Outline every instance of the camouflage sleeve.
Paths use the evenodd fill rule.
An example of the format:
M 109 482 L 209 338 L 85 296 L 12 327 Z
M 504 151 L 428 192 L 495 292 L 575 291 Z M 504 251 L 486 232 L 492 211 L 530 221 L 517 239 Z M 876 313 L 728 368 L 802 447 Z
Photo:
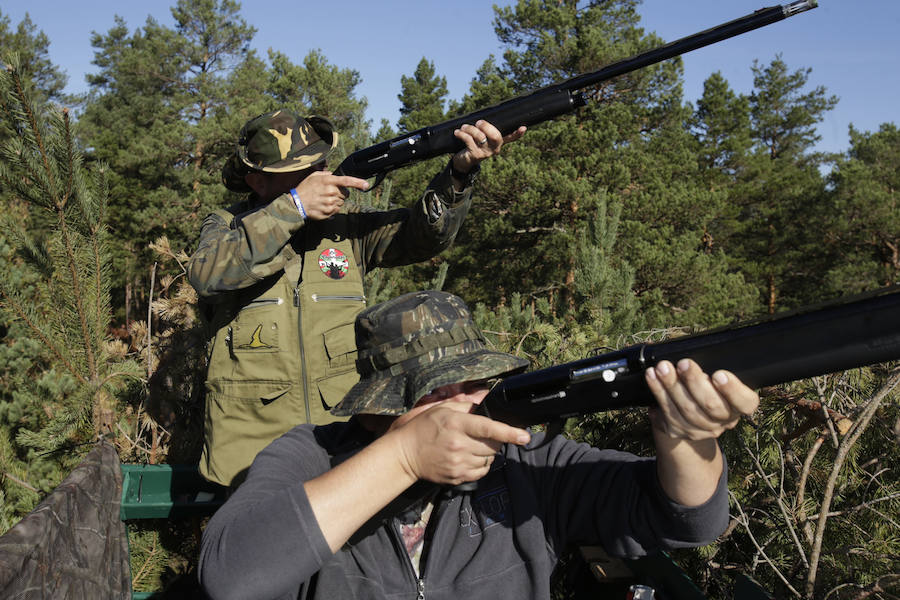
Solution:
M 419 200 L 410 208 L 391 211 L 362 213 L 364 217 L 358 220 L 359 231 L 357 237 L 358 255 L 366 272 L 377 266 L 388 267 L 410 264 L 426 260 L 442 252 L 452 244 L 471 205 L 471 176 L 465 189 L 458 191 L 454 190 L 449 163 L 433 178 Z
M 245 288 L 283 269 L 284 265 L 294 255 L 289 243 L 292 235 L 303 226 L 304 222 L 289 195 L 284 194 L 260 209 L 234 217 L 233 222 L 229 223 L 216 213 L 207 216 L 202 225 L 198 247 L 188 263 L 188 279 L 201 297 L 210 298 L 220 293 Z

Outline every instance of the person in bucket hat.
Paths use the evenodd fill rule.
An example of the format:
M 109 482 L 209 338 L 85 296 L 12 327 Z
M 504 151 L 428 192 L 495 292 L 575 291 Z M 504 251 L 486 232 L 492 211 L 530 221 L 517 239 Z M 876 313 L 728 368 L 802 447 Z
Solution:
M 467 306 L 459 297 L 443 292 L 425 291 L 406 295 L 364 310 L 356 319 L 357 367 L 361 379 L 332 411 L 334 415 L 346 416 L 364 414 L 399 416 L 408 412 L 424 396 L 434 390 L 457 382 L 487 380 L 522 371 L 528 366 L 528 361 L 508 354 L 488 349 L 482 334 L 470 317 Z
M 301 424 L 268 446 L 255 460 L 246 481 L 211 518 L 201 540 L 199 579 L 210 598 L 421 598 L 446 599 L 551 598 L 550 576 L 561 554 L 572 544 L 602 546 L 613 556 L 639 557 L 665 549 L 700 545 L 713 541 L 728 524 L 727 475 L 717 436 L 757 408 L 759 396 L 726 370 L 707 376 L 694 361 L 662 362 L 646 371 L 646 381 L 659 405 L 649 413 L 657 455 L 647 459 L 615 450 L 592 448 L 555 435 L 551 440 L 471 412 L 487 396 L 491 381 L 523 370 L 527 361 L 489 348 L 461 298 L 443 292 L 427 291 L 404 295 L 363 311 L 355 320 L 360 379 L 334 411 L 352 415 L 349 421 L 316 427 Z M 459 490 L 451 485 L 475 481 L 475 490 Z
M 341 211 L 349 189 L 367 190 L 368 182 L 359 178 L 334 175 L 326 169 L 327 159 L 337 146 L 340 136 L 328 120 L 318 116 L 302 116 L 284 108 L 252 118 L 240 130 L 235 149 L 223 167 L 222 180 L 228 190 L 247 194 L 240 202 L 209 215 L 203 220 L 198 247 L 188 263 L 188 278 L 199 295 L 208 324 L 209 347 L 203 447 L 199 468 L 205 478 L 229 487 L 238 486 L 257 451 L 298 423 L 326 423 L 338 418 L 328 412 L 357 380 L 352 320 L 366 305 L 362 278 L 370 269 L 418 263 L 439 254 L 452 243 L 471 204 L 471 182 L 482 161 L 499 153 L 502 146 L 523 136 L 524 127 L 505 137 L 485 120 L 461 127 L 455 134 L 465 145 L 436 176 L 415 206 L 387 211 Z

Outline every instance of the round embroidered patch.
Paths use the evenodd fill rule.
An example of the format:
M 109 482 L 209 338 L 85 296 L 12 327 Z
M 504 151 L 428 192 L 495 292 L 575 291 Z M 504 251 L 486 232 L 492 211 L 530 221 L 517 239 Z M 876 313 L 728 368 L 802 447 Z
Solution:
M 318 261 L 320 269 L 329 277 L 335 279 L 341 279 L 346 275 L 349 266 L 349 262 L 345 254 L 341 251 L 333 248 L 329 248 L 320 254 Z

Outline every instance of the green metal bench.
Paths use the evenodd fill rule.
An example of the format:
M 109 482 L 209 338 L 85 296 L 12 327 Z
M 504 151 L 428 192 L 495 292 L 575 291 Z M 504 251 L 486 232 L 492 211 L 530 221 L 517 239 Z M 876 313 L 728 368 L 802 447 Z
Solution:
M 136 519 L 169 518 L 210 515 L 225 501 L 225 491 L 223 487 L 209 482 L 199 475 L 195 465 L 149 465 L 123 464 L 121 467 L 123 480 L 120 516 L 123 521 Z
M 190 517 L 199 517 L 211 515 L 226 499 L 225 488 L 209 482 L 200 476 L 195 465 L 153 465 L 121 464 L 121 470 L 123 478 L 120 511 L 120 517 L 127 525 L 128 521 L 146 519 L 166 519 Z M 136 592 L 132 591 L 132 600 L 147 600 L 154 597 L 158 592 Z

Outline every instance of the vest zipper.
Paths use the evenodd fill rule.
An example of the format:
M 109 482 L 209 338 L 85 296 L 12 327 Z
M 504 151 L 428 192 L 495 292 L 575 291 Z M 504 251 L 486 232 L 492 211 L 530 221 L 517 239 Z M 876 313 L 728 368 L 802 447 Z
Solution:
M 314 302 L 325 301 L 350 301 L 365 302 L 366 298 L 365 296 L 355 295 L 322 295 L 314 293 L 310 296 Z
M 281 305 L 285 301 L 279 297 L 278 298 L 256 299 L 251 301 L 245 306 L 240 310 L 242 311 L 247 309 L 270 304 Z
M 301 373 L 306 419 L 306 423 L 311 423 L 310 399 L 308 387 L 307 374 L 307 367 L 305 359 L 305 349 L 302 331 L 303 326 L 302 324 L 303 316 L 300 307 L 300 291 L 299 286 L 293 289 L 293 305 L 297 308 L 298 328 L 298 338 L 300 349 L 300 355 Z

